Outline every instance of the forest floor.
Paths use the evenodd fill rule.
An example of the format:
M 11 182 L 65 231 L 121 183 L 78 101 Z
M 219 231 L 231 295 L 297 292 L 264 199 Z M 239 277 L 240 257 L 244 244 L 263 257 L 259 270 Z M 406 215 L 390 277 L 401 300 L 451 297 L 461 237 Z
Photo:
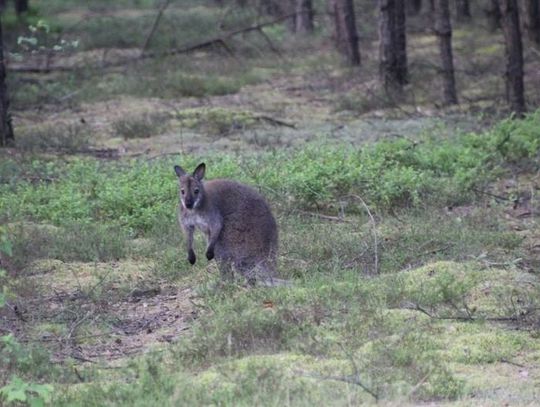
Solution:
M 188 266 L 173 208 L 164 220 L 150 210 L 177 192 L 171 164 L 206 160 L 210 177 L 240 175 L 254 183 L 258 171 L 270 172 L 295 160 L 305 148 L 313 155 L 284 177 L 293 179 L 325 168 L 332 145 L 351 150 L 401 140 L 415 147 L 431 137 L 452 140 L 459 134 L 488 132 L 501 116 L 499 71 L 461 87 L 462 105 L 444 110 L 411 91 L 398 107 L 378 100 L 376 84 L 337 64 L 324 48 L 319 55 L 295 58 L 230 94 L 159 98 L 149 92 L 141 95 L 125 84 L 126 92 L 73 101 L 66 77 L 66 99 L 14 111 L 18 147 L 3 151 L 0 173 L 5 189 L 3 225 L 13 246 L 13 256 L 0 256 L 10 279 L 8 305 L 0 311 L 1 334 L 11 334 L 34 355 L 20 366 L 24 378 L 54 385 L 55 405 L 145 405 L 149 402 L 236 405 L 298 404 L 351 405 L 378 403 L 385 405 L 535 405 L 540 397 L 540 234 L 538 194 L 540 183 L 537 167 L 519 168 L 515 162 L 467 201 L 425 203 L 380 209 L 370 201 L 362 205 L 334 190 L 318 192 L 314 205 L 302 205 L 295 195 L 279 193 L 270 182 L 261 186 L 273 206 L 280 228 L 279 273 L 292 281 L 292 287 L 249 288 L 242 282 L 214 289 L 219 273 L 212 262 Z M 502 45 L 462 30 L 456 33 L 458 51 L 476 43 L 477 64 L 486 67 Z M 85 93 L 90 85 L 103 89 L 141 67 L 113 69 L 80 85 Z M 432 54 L 433 39 L 417 33 L 411 39 L 411 63 Z M 528 84 L 538 83 L 540 60 L 530 52 Z M 111 201 L 113 208 L 86 211 L 87 200 Z M 165 193 L 147 199 L 139 189 L 150 188 L 151 183 L 159 183 Z M 118 184 L 104 195 L 93 189 L 109 176 Z M 123 209 L 119 196 L 123 194 L 136 203 Z M 458 58 L 457 66 L 467 71 L 472 63 Z M 194 55 L 191 63 L 208 58 L 205 52 Z M 148 13 L 133 9 L 133 19 Z M 375 57 L 369 53 L 365 63 L 369 68 Z M 243 77 L 244 68 L 229 75 Z M 152 174 L 168 174 L 160 182 Z M 421 73 L 413 71 L 414 85 Z M 310 198 L 309 184 L 302 193 Z M 59 17 L 74 18 L 68 11 Z M 200 253 L 204 242 L 196 240 Z M 405 151 L 399 146 L 395 158 Z

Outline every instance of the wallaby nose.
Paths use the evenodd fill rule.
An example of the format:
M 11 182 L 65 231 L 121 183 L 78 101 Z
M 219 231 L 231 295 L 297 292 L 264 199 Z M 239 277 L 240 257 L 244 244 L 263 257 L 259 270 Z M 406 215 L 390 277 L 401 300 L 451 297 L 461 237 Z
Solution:
M 185 202 L 185 207 L 188 209 L 192 209 L 193 207 L 193 202 L 189 201 L 190 202 Z

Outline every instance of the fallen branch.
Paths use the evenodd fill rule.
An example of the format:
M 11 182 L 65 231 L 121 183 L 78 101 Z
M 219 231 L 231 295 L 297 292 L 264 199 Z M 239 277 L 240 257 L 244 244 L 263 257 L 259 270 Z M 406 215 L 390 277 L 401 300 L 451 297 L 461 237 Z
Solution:
M 315 217 L 326 220 L 337 222 L 343 222 L 345 223 L 350 222 L 349 221 L 341 217 L 326 215 L 314 212 L 305 211 L 301 210 L 295 210 L 297 213 L 310 216 Z
M 175 48 L 161 52 L 143 52 L 134 57 L 129 57 L 118 61 L 104 62 L 100 65 L 98 64 L 94 67 L 108 68 L 123 65 L 141 60 L 164 56 L 169 56 L 188 53 L 213 46 L 221 46 L 230 55 L 234 57 L 232 49 L 226 44 L 226 40 L 230 39 L 238 35 L 254 31 L 262 32 L 262 28 L 276 24 L 296 15 L 298 13 L 291 13 L 277 18 L 273 20 L 234 30 L 217 37 L 211 38 L 199 43 L 180 48 Z M 12 66 L 8 65 L 8 70 L 17 72 L 30 73 L 49 73 L 55 71 L 71 71 L 83 68 L 82 66 L 51 65 L 47 58 L 46 64 L 39 66 Z M 274 52 L 276 50 L 272 44 L 271 48 Z M 89 67 L 86 64 L 84 68 Z
M 266 121 L 272 124 L 286 127 L 291 128 L 296 130 L 296 125 L 294 124 L 288 123 L 281 120 L 270 117 L 270 116 L 261 115 L 259 116 L 255 116 L 255 119 L 262 121 Z
M 160 7 L 155 19 L 152 27 L 148 35 L 147 36 L 143 45 L 141 48 L 141 54 L 145 54 L 144 53 L 148 47 L 149 44 L 157 29 L 162 16 L 165 10 L 169 5 L 170 4 L 170 0 L 165 0 Z
M 369 208 L 365 202 L 360 196 L 356 195 L 349 195 L 354 198 L 360 201 L 367 213 L 369 217 L 372 224 L 372 231 L 374 243 L 374 270 L 375 274 L 379 274 L 379 268 L 378 245 L 378 240 L 376 226 L 376 222 Z
M 415 310 L 420 312 L 424 314 L 433 319 L 443 320 L 464 321 L 479 321 L 502 322 L 516 322 L 520 320 L 520 317 L 516 316 L 502 317 L 473 317 L 472 315 L 462 316 L 440 316 L 434 315 L 419 305 L 414 303 L 409 303 L 411 304 L 407 304 L 402 308 L 408 309 Z M 529 309 L 520 316 L 524 317 L 532 313 L 535 309 Z
M 327 376 L 315 374 L 307 372 L 299 371 L 294 371 L 298 374 L 302 376 L 322 380 L 326 380 L 339 381 L 347 383 L 354 384 L 362 388 L 366 392 L 372 396 L 378 402 L 378 396 L 375 392 L 368 388 L 365 384 L 360 381 L 358 375 L 340 376 Z
M 476 193 L 486 195 L 500 200 L 509 201 L 514 201 L 513 199 L 509 198 L 499 195 L 491 193 L 487 191 L 482 190 L 475 188 L 471 188 L 472 191 Z

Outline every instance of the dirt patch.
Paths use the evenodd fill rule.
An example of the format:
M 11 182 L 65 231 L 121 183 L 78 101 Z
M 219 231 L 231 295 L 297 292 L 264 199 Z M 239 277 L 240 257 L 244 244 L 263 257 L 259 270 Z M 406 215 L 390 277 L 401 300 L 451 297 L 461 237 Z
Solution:
M 193 293 L 191 288 L 157 284 L 147 287 L 134 289 L 127 293 L 118 293 L 114 286 L 107 287 L 107 291 L 97 293 L 98 288 L 82 292 L 79 288 L 61 289 L 51 289 L 48 295 L 34 296 L 27 298 L 20 298 L 10 303 L 0 314 L 0 334 L 11 333 L 21 342 L 42 344 L 51 352 L 53 361 L 73 359 L 83 362 L 98 362 L 119 359 L 154 349 L 162 344 L 174 342 L 189 329 L 190 323 L 197 315 L 191 300 Z

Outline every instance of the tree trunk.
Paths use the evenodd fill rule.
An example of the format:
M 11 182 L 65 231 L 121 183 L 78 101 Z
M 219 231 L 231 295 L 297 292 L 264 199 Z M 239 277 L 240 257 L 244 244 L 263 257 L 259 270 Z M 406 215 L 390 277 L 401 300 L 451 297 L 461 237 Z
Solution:
M 395 0 L 379 0 L 379 19 L 378 23 L 379 37 L 379 75 L 386 91 L 391 93 L 400 87 L 395 74 L 395 64 L 396 66 L 395 56 L 397 52 L 395 44 L 394 24 L 395 20 Z
M 15 10 L 17 15 L 19 16 L 24 13 L 28 12 L 29 6 L 29 0 L 15 0 Z
M 408 84 L 408 70 L 406 44 L 406 25 L 405 0 L 395 0 L 396 9 L 395 16 L 395 27 L 394 31 L 396 48 L 396 77 L 400 85 Z
M 6 83 L 6 70 L 4 56 L 3 35 L 1 18 L 0 21 L 0 146 L 6 146 L 14 144 L 14 136 L 9 109 L 9 101 Z
M 388 94 L 401 90 L 401 86 L 407 83 L 407 63 L 405 17 L 404 4 L 403 0 L 379 0 L 379 60 L 379 71 L 381 80 Z
M 525 28 L 528 36 L 530 40 L 539 45 L 540 45 L 540 0 L 524 0 L 525 4 Z
M 303 33 L 307 33 L 312 32 L 314 28 L 313 19 L 313 9 L 312 0 L 296 0 L 296 32 Z
M 525 105 L 523 75 L 523 51 L 520 28 L 518 6 L 517 0 L 499 0 L 499 6 L 502 18 L 501 21 L 505 40 L 506 68 L 505 78 L 506 80 L 506 96 L 511 109 L 518 117 L 522 117 L 525 112 Z
M 422 6 L 422 0 L 409 0 L 406 2 L 406 6 L 407 14 L 411 16 L 417 15 L 420 13 Z
M 444 104 L 447 105 L 457 104 L 458 102 L 456 92 L 454 70 L 452 48 L 452 29 L 450 19 L 449 0 L 435 0 L 435 32 L 438 38 L 443 75 L 443 90 Z
M 329 3 L 334 22 L 334 36 L 337 49 L 346 56 L 350 65 L 355 66 L 359 66 L 361 62 L 361 58 L 359 50 L 359 43 L 353 0 L 330 0 Z
M 328 0 L 328 10 L 332 20 L 334 29 L 333 33 L 333 37 L 336 47 L 339 51 L 341 53 L 346 55 L 347 53 L 345 45 L 345 30 L 342 19 L 340 16 L 339 0 Z
M 489 31 L 493 32 L 500 28 L 501 28 L 501 13 L 499 7 L 498 0 L 490 0 L 489 8 L 485 10 L 488 26 Z
M 263 13 L 268 14 L 268 15 L 278 17 L 284 14 L 284 13 L 280 4 L 275 0 L 264 0 L 259 3 L 259 6 Z
M 456 17 L 458 21 L 465 21 L 470 19 L 471 18 L 470 5 L 469 0 L 455 0 L 456 13 Z

